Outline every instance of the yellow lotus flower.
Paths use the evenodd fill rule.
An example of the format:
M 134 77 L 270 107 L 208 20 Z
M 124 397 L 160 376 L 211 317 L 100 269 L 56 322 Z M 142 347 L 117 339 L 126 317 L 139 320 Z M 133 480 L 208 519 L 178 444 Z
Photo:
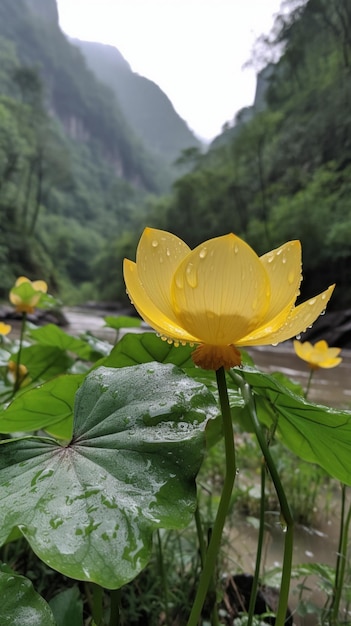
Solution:
M 342 358 L 338 356 L 341 352 L 341 348 L 329 347 L 327 342 L 324 340 L 320 340 L 313 345 L 307 341 L 302 343 L 296 340 L 294 342 L 294 349 L 298 357 L 307 362 L 311 369 L 326 368 L 331 368 L 335 367 L 341 363 Z
M 10 301 L 15 307 L 17 312 L 33 313 L 40 301 L 42 295 L 47 293 L 47 286 L 46 282 L 42 280 L 32 281 L 22 275 L 16 281 L 15 285 L 11 290 L 9 296 Z
M 299 241 L 291 241 L 260 257 L 240 238 L 231 234 L 209 240 L 192 250 L 180 239 L 169 232 L 145 228 L 137 248 L 136 262 L 124 259 L 124 276 L 128 293 L 140 316 L 164 338 L 179 344 L 188 342 L 201 345 L 193 352 L 193 361 L 205 369 L 229 368 L 240 363 L 242 359 L 236 347 L 272 344 L 284 341 L 300 333 L 310 326 L 325 308 L 334 288 L 334 284 L 324 292 L 298 306 L 294 306 L 299 290 L 301 278 L 301 247 Z
M 1 322 L 0 323 L 0 335 L 5 336 L 9 334 L 12 328 L 11 325 Z

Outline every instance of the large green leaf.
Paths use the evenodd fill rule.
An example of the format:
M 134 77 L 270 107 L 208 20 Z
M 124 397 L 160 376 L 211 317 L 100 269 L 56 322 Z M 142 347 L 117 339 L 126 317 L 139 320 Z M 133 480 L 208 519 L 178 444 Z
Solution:
M 121 367 L 154 361 L 162 363 L 171 363 L 180 367 L 190 376 L 196 380 L 204 384 L 212 391 L 216 393 L 217 389 L 215 372 L 196 367 L 191 357 L 194 347 L 188 344 L 176 346 L 173 342 L 168 342 L 163 340 L 153 332 L 147 332 L 146 333 L 126 334 L 106 358 L 99 361 L 98 365 L 103 365 L 109 367 Z M 252 365 L 252 360 L 248 354 L 242 351 L 243 362 Z M 237 393 L 231 388 L 230 393 Z
M 149 332 L 144 333 L 132 334 L 126 334 L 118 344 L 113 349 L 109 355 L 96 364 L 111 367 L 121 367 L 130 366 L 143 363 L 148 363 L 156 361 L 160 363 L 171 363 L 181 368 L 186 374 L 207 387 L 216 397 L 217 393 L 217 388 L 215 372 L 201 369 L 195 366 L 192 360 L 191 355 L 194 348 L 188 344 L 183 346 L 181 345 L 177 346 L 172 342 L 163 341 L 155 333 Z M 211 421 L 207 430 L 207 442 L 209 446 L 216 442 L 221 435 L 221 431 L 222 425 L 220 420 Z M 237 390 L 230 389 L 229 393 L 237 398 L 241 398 Z
M 11 404 L 0 414 L 0 433 L 9 433 L 22 431 L 27 432 L 43 429 L 60 438 L 69 439 L 72 434 L 74 397 L 78 388 L 84 379 L 83 375 L 62 375 L 38 387 L 30 389 L 15 397 Z
M 73 353 L 83 359 L 92 360 L 93 356 L 93 352 L 88 344 L 81 339 L 72 336 L 68 334 L 56 325 L 52 324 L 47 324 L 47 325 L 31 330 L 30 335 L 37 343 L 43 346 L 47 346 L 56 347 L 65 353 L 65 351 Z
M 277 377 L 248 368 L 236 370 L 250 385 L 254 393 L 258 417 L 265 424 L 270 428 L 273 424 L 277 424 L 277 431 L 285 444 L 298 456 L 304 460 L 318 464 L 326 470 L 330 475 L 346 484 L 351 485 L 351 411 L 334 409 L 320 405 L 314 404 L 295 394 L 283 385 Z
M 149 332 L 134 334 L 126 334 L 112 350 L 108 356 L 99 361 L 98 365 L 103 365 L 109 367 L 122 367 L 151 362 L 156 361 L 160 363 L 171 363 L 180 367 L 190 376 L 196 380 L 206 385 L 213 393 L 217 392 L 215 372 L 201 369 L 195 366 L 191 357 L 194 348 L 188 344 L 176 346 L 173 342 L 164 341 L 154 333 Z
M 205 370 L 194 365 L 191 357 L 194 347 L 188 344 L 176 346 L 173 342 L 164 341 L 154 333 L 146 332 L 147 333 L 130 334 L 126 334 L 118 344 L 113 349 L 107 357 L 99 361 L 98 365 L 102 365 L 112 367 L 122 367 L 155 361 L 162 363 L 172 363 L 182 368 L 184 372 L 195 380 L 203 384 L 217 397 L 218 393 L 215 372 L 211 370 Z M 229 386 L 228 391 L 232 413 L 237 412 L 237 407 L 244 405 L 241 396 L 237 389 Z M 216 442 L 221 434 L 221 421 L 211 423 L 207 432 L 209 445 Z M 242 352 L 243 361 L 251 363 L 252 361 L 246 352 Z
M 191 358 L 191 353 L 193 349 L 189 345 L 176 347 L 173 343 L 169 343 L 160 339 L 155 333 L 147 332 L 137 334 L 127 333 L 112 350 L 109 356 L 98 363 L 110 367 L 122 367 L 155 361 L 163 363 L 172 363 L 181 367 L 193 365 Z
M 21 353 L 21 364 L 25 365 L 28 370 L 28 374 L 33 381 L 42 380 L 48 380 L 60 374 L 67 372 L 73 363 L 73 360 L 66 352 L 55 346 L 50 346 L 33 345 L 22 348 Z M 13 360 L 16 360 L 16 355 L 14 355 Z
M 7 566 L 3 564 L 0 567 L 0 595 L 1 599 L 0 608 L 0 620 L 1 626 L 55 626 L 56 624 L 50 608 L 43 598 L 34 591 L 31 581 L 26 578 L 15 573 Z
M 106 326 L 118 330 L 128 328 L 139 328 L 141 325 L 141 319 L 136 317 L 126 316 L 105 316 L 104 319 Z
M 57 626 L 83 626 L 83 603 L 77 586 L 73 586 L 60 592 L 51 600 L 49 604 L 55 618 Z
M 204 431 L 208 421 L 217 416 L 217 405 L 212 395 L 204 386 L 189 378 L 174 366 L 149 363 L 129 368 L 99 368 L 88 375 L 76 396 L 73 438 L 69 445 L 61 447 L 53 440 L 35 437 L 3 442 L 1 446 L 0 467 L 1 506 L 0 513 L 0 543 L 5 541 L 13 526 L 19 526 L 35 552 L 50 566 L 73 578 L 94 581 L 107 588 L 117 588 L 133 578 L 146 564 L 150 556 L 153 530 L 158 527 L 183 528 L 189 523 L 196 505 L 195 477 L 201 465 L 204 446 Z

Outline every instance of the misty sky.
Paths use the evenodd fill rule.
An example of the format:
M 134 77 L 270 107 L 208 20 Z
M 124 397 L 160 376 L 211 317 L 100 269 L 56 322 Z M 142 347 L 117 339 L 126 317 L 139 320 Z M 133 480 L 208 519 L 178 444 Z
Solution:
M 253 45 L 259 35 L 269 32 L 273 24 L 275 12 L 279 11 L 281 0 L 57 0 L 61 29 L 69 35 L 81 39 L 111 44 L 117 47 L 131 66 L 132 70 L 156 82 L 171 100 L 176 110 L 198 136 L 209 140 L 219 133 L 223 124 L 231 120 L 240 108 L 252 104 L 256 86 L 256 72 L 254 68 L 241 69 L 250 58 Z

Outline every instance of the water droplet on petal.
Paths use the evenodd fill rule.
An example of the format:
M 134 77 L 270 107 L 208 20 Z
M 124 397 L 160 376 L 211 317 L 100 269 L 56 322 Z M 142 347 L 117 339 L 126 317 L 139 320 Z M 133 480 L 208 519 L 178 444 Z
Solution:
M 314 305 L 316 301 L 316 298 L 313 298 L 308 301 L 308 302 L 310 306 Z
M 152 244 L 151 244 L 153 248 L 157 248 L 159 244 L 157 240 L 156 239 L 152 241 Z
M 299 335 L 296 335 L 296 339 L 299 340 L 301 340 L 301 334 L 297 334 Z
M 321 316 L 325 315 L 326 312 L 325 308 L 320 314 Z
M 287 260 L 285 256 L 282 258 L 282 263 L 285 264 L 286 264 Z
M 207 253 L 207 249 L 208 248 L 204 247 L 200 250 L 199 255 L 199 256 L 202 260 L 203 259 L 206 257 Z
M 192 262 L 187 265 L 186 272 L 186 279 L 190 287 L 194 288 L 197 286 L 198 282 L 197 271 Z
M 238 246 L 239 245 L 235 244 L 234 249 L 234 253 L 237 254 L 239 250 Z
M 166 250 L 166 254 L 168 258 L 169 257 L 171 256 L 171 253 L 168 247 Z
M 176 285 L 179 289 L 183 289 L 184 285 L 184 282 L 183 275 L 179 274 L 176 277 L 175 281 Z

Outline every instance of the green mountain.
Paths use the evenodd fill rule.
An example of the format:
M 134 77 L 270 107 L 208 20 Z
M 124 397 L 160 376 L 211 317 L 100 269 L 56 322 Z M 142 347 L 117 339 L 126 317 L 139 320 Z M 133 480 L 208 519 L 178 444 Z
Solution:
M 72 41 L 82 52 L 88 65 L 102 82 L 110 86 L 116 95 L 126 119 L 147 147 L 171 163 L 177 159 L 182 151 L 192 147 L 201 148 L 201 143 L 189 129 L 186 123 L 176 112 L 170 100 L 154 82 L 133 72 L 129 65 L 118 50 L 112 46 L 73 39 Z
M 146 146 L 132 122 L 128 121 L 114 92 L 102 83 L 88 67 L 80 50 L 68 40 L 59 28 L 56 0 L 1 0 L 0 7 L 0 216 L 2 227 L 0 231 L 0 261 L 4 278 L 0 293 L 4 297 L 17 275 L 41 276 L 61 290 L 92 283 L 94 277 L 93 260 L 106 245 L 104 241 L 114 233 L 121 233 L 133 223 L 138 223 L 148 196 L 167 190 L 174 174 L 163 158 Z
M 18 60 L 25 66 L 36 66 L 44 86 L 46 103 L 51 113 L 57 116 L 69 137 L 75 140 L 96 141 L 103 156 L 126 179 L 151 189 L 157 189 L 154 173 L 148 166 L 149 155 L 128 124 L 118 103 L 110 91 L 99 84 L 87 67 L 81 54 L 69 43 L 59 27 L 58 22 L 56 4 L 54 0 L 19 0 L 14 3 L 10 0 L 3 0 L 0 7 L 0 35 L 15 43 Z

